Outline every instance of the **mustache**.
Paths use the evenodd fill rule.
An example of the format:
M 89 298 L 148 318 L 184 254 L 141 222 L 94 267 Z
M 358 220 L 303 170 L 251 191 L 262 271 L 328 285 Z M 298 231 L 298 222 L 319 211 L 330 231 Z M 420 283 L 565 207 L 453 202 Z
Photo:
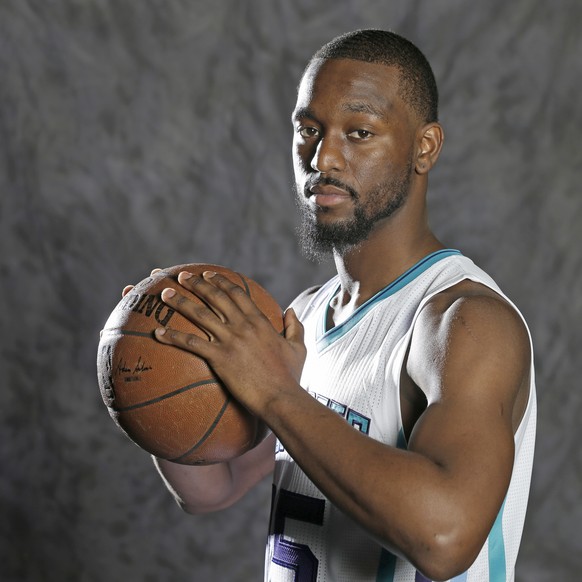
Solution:
M 350 186 L 333 177 L 327 176 L 318 176 L 308 179 L 304 187 L 304 196 L 309 197 L 311 193 L 310 190 L 317 186 L 324 185 L 329 185 L 347 191 L 354 200 L 359 200 L 359 195 L 357 191 Z

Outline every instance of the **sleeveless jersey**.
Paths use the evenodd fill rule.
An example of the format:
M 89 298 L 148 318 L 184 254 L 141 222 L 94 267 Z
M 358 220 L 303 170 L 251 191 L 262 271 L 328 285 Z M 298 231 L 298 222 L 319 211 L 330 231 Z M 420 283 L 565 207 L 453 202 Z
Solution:
M 372 438 L 392 446 L 406 448 L 400 412 L 399 382 L 404 360 L 418 314 L 431 297 L 465 279 L 473 280 L 492 289 L 503 297 L 517 310 L 488 275 L 457 251 L 446 249 L 427 256 L 361 306 L 344 322 L 326 332 L 326 322 L 329 303 L 339 288 L 339 277 L 335 277 L 318 290 L 299 316 L 304 326 L 307 356 L 300 384 L 317 399 L 340 415 L 355 428 Z M 409 562 L 395 556 L 375 542 L 365 530 L 331 504 L 303 472 L 281 445 L 277 443 L 271 522 L 266 554 L 265 581 L 272 582 L 421 582 L 427 580 Z M 515 460 L 508 492 L 487 540 L 477 558 L 468 571 L 454 578 L 454 582 L 513 582 L 515 565 L 525 517 L 533 458 L 536 418 L 536 404 L 532 357 L 531 382 L 528 404 L 515 436 Z

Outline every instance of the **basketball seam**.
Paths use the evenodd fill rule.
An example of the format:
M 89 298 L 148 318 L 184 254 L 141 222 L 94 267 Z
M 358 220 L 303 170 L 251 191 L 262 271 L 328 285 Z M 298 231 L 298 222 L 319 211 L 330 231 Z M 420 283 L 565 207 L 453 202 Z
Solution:
M 243 275 L 237 272 L 236 275 L 238 275 L 242 282 L 244 286 L 245 292 L 250 298 L 251 295 L 250 289 L 249 287 L 246 280 Z
M 226 410 L 231 400 L 231 396 L 228 394 L 226 400 L 221 409 L 214 420 L 210 426 L 204 434 L 200 439 L 194 446 L 184 453 L 176 458 L 170 459 L 173 462 L 178 462 L 188 456 L 204 443 L 209 437 L 212 433 L 220 421 Z
M 124 407 L 117 407 L 113 406 L 109 407 L 116 412 L 125 412 L 130 411 L 154 404 L 200 386 L 216 383 L 218 383 L 216 379 L 212 378 L 212 379 L 205 380 L 190 384 L 183 387 L 150 400 Z
M 206 464 L 211 459 L 207 457 L 208 453 L 204 452 L 209 444 L 205 442 L 210 439 L 210 448 L 215 439 L 210 436 L 217 434 L 216 432 L 221 426 L 226 414 L 228 420 L 227 410 L 233 399 L 231 395 L 227 393 L 222 395 L 226 397 L 218 412 L 214 405 L 218 404 L 216 401 L 210 408 L 206 407 L 206 419 L 198 424 L 197 435 L 192 435 L 190 439 L 182 437 L 181 443 L 176 446 L 171 447 L 170 455 L 164 457 L 174 462 L 183 462 L 191 464 Z M 182 394 L 199 387 L 203 389 L 207 385 L 210 390 L 212 385 L 220 387 L 221 383 L 217 378 L 213 377 L 205 380 L 200 380 L 190 384 L 175 389 L 170 392 L 157 396 L 151 395 L 151 389 L 149 395 L 142 394 L 141 397 L 146 396 L 150 397 L 145 401 L 137 402 L 130 405 L 125 398 L 115 398 L 115 393 L 108 404 L 108 407 L 114 419 L 119 415 L 118 424 L 119 420 L 123 420 L 123 415 L 127 413 L 126 419 L 128 420 L 132 418 L 141 424 L 140 410 L 151 405 L 157 405 L 164 406 L 165 399 L 166 400 Z M 129 340 L 121 340 L 131 342 L 130 337 L 141 338 L 145 340 L 155 340 L 154 332 L 145 330 L 141 331 L 125 329 L 123 325 L 119 325 L 121 321 L 116 321 L 113 328 L 107 328 L 105 325 L 101 335 L 106 343 L 112 346 L 122 337 L 127 336 Z M 238 277 L 239 282 L 238 284 L 247 296 L 252 299 L 252 295 L 255 290 L 250 288 L 253 284 L 253 280 L 247 280 L 245 276 L 232 270 L 232 274 L 236 277 L 230 277 L 234 283 Z M 175 456 L 181 447 L 189 448 L 186 451 L 176 456 Z M 213 411 L 216 411 L 215 418 L 206 424 Z M 158 386 L 156 391 L 162 390 L 162 386 Z M 147 450 L 147 446 L 141 445 L 141 446 Z M 185 379 L 196 379 L 194 378 L 182 378 Z M 205 423 L 207 428 L 203 429 Z M 130 324 L 129 320 L 125 325 Z M 191 395 L 191 397 L 196 397 L 196 395 Z M 120 385 L 119 390 L 123 389 Z M 205 394 L 206 390 L 201 393 Z M 185 398 L 189 398 L 186 394 Z M 166 272 L 163 273 L 168 276 Z M 134 399 L 137 394 L 130 401 Z

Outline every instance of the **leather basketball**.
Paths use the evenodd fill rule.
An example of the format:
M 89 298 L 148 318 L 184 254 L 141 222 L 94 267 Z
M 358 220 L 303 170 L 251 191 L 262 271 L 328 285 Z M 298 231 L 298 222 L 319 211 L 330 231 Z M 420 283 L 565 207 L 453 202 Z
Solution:
M 218 265 L 202 264 L 186 264 L 165 269 L 141 281 L 117 305 L 106 322 L 99 342 L 97 362 L 98 380 L 103 400 L 116 424 L 140 447 L 157 457 L 188 465 L 217 463 L 237 457 L 260 443 L 268 433 L 267 428 L 232 397 L 202 358 L 175 347 L 162 344 L 154 338 L 154 330 L 163 325 L 207 338 L 205 334 L 187 319 L 164 303 L 160 296 L 163 288 L 172 287 L 197 302 L 201 301 L 178 284 L 177 277 L 182 270 L 198 274 L 210 270 L 222 274 L 234 283 L 241 286 L 280 334 L 283 330 L 282 310 L 274 299 L 259 284 L 245 276 Z

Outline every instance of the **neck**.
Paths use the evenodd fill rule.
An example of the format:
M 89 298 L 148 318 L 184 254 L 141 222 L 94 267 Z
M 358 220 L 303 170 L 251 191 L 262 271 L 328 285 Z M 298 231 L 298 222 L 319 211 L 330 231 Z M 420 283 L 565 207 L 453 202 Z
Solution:
M 407 220 L 407 212 L 400 212 L 378 223 L 370 235 L 364 242 L 342 254 L 336 253 L 334 259 L 341 284 L 341 288 L 334 302 L 338 310 L 345 307 L 351 310 L 357 308 L 411 267 L 425 256 L 445 247 L 431 231 L 425 216 L 420 222 L 417 215 L 414 222 Z

